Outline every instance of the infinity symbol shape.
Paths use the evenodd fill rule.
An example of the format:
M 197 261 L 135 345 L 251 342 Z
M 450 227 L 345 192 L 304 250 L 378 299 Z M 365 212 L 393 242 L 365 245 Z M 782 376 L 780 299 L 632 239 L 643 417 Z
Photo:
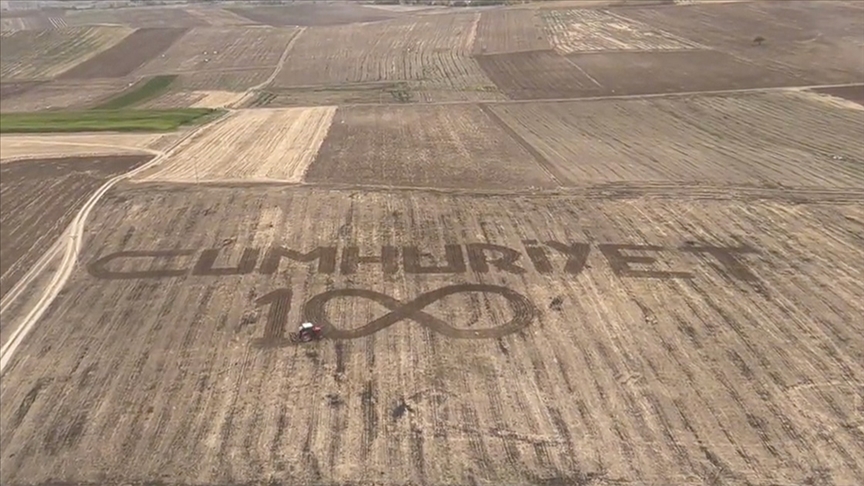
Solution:
M 498 338 L 518 331 L 528 326 L 539 312 L 533 303 L 524 296 L 506 287 L 482 284 L 458 284 L 427 292 L 408 302 L 402 302 L 385 294 L 365 289 L 337 289 L 324 292 L 315 296 L 306 302 L 304 309 L 304 320 L 318 324 L 328 339 L 351 339 L 368 336 L 403 320 L 410 319 L 426 327 L 449 337 L 463 339 L 477 339 Z M 513 313 L 513 319 L 498 327 L 476 329 L 457 329 L 442 320 L 423 311 L 429 305 L 451 295 L 470 292 L 476 292 L 500 295 L 506 299 Z M 381 304 L 391 311 L 359 328 L 348 330 L 339 329 L 330 322 L 325 308 L 327 303 L 336 297 L 357 297 L 372 300 Z

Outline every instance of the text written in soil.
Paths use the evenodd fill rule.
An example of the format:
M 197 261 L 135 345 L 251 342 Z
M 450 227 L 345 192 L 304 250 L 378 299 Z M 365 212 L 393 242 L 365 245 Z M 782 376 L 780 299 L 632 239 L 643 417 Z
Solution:
M 396 274 L 401 269 L 406 274 L 451 274 L 500 272 L 521 275 L 531 271 L 543 274 L 579 275 L 585 270 L 592 248 L 591 244 L 550 241 L 541 244 L 533 240 L 523 240 L 523 251 L 488 243 L 445 244 L 438 255 L 422 251 L 416 246 L 382 246 L 376 254 L 364 253 L 356 246 L 326 246 L 304 251 L 275 246 L 264 249 L 246 247 L 233 260 L 228 253 L 234 252 L 223 248 L 152 250 L 124 250 L 100 257 L 88 265 L 89 274 L 101 279 L 136 279 L 193 276 L 220 277 L 255 273 L 270 275 L 291 268 L 293 264 L 313 265 L 316 273 L 349 275 L 357 273 L 362 265 L 364 269 L 377 267 L 386 275 Z M 681 247 L 629 244 L 597 244 L 597 248 L 611 270 L 620 277 L 668 279 L 685 279 L 695 277 L 690 268 L 660 269 L 660 254 L 674 253 L 697 256 L 714 270 L 738 280 L 753 281 L 758 279 L 745 262 L 745 255 L 759 252 L 748 246 L 729 247 L 701 245 L 686 245 Z

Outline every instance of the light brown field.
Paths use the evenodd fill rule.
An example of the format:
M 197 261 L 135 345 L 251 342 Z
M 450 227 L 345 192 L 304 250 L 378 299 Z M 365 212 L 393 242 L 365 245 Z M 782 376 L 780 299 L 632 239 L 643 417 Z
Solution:
M 163 164 L 138 176 L 140 180 L 169 180 L 182 182 L 232 180 L 267 180 L 291 182 L 299 182 L 310 163 L 314 160 L 320 146 L 327 135 L 336 107 L 245 110 L 230 114 L 210 129 L 195 135 L 179 152 L 174 154 Z
M 74 11 L 68 11 L 65 18 L 69 25 L 81 25 L 104 24 L 124 25 L 135 28 L 174 28 L 206 26 L 210 23 L 199 16 L 191 14 L 182 8 L 172 7 L 168 8 L 162 7 L 127 7 L 125 8 L 103 8 Z
M 169 49 L 153 59 L 139 70 L 137 74 L 146 75 L 205 71 L 231 70 L 241 68 L 264 68 L 275 69 L 288 43 L 298 32 L 294 29 L 276 29 L 268 27 L 202 27 L 191 29 L 174 43 Z
M 571 9 L 569 10 L 544 10 L 541 15 L 545 25 L 547 34 L 554 47 L 563 54 L 597 51 L 661 51 L 695 49 L 701 47 L 697 43 L 671 34 L 634 20 L 628 19 L 609 12 L 590 9 Z
M 210 71 L 202 71 L 180 74 L 171 87 L 173 89 L 191 91 L 228 91 L 243 92 L 266 81 L 275 69 L 271 67 L 260 69 L 245 69 Z
M 397 20 L 379 23 L 332 27 L 311 28 L 300 35 L 293 47 L 287 61 L 272 84 L 273 89 L 383 82 L 408 82 L 414 99 L 421 99 L 421 92 L 429 93 L 432 99 L 435 93 L 459 93 L 462 98 L 472 100 L 501 99 L 500 95 L 471 55 L 480 17 L 479 13 L 421 16 L 407 20 Z
M 482 11 L 477 30 L 477 35 L 473 48 L 474 54 L 490 54 L 551 49 L 551 45 L 547 39 L 544 30 L 544 24 L 536 10 L 524 9 L 508 9 L 504 10 Z
M 214 26 L 250 25 L 256 25 L 256 22 L 244 17 L 238 15 L 226 9 L 213 7 L 203 7 L 190 7 L 185 9 L 187 13 L 202 20 L 208 24 Z
M 0 109 L 4 112 L 24 112 L 39 111 L 49 109 L 80 109 L 89 108 L 122 92 L 135 83 L 134 78 L 101 78 L 103 79 L 49 81 L 35 86 L 23 92 L 0 99 Z
M 158 152 L 172 143 L 181 135 L 177 133 L 160 134 L 136 133 L 91 133 L 57 134 L 5 134 L 0 137 L 0 161 L 4 162 L 28 158 L 43 159 L 54 157 L 67 157 L 91 155 L 113 155 Z
M 20 31 L 9 34 L 5 33 L 2 38 L 3 48 L 0 54 L 0 77 L 5 80 L 13 80 L 17 79 L 28 80 L 49 79 L 121 42 L 133 30 L 122 27 L 92 27 L 85 27 L 30 31 Z
M 143 108 L 154 109 L 187 108 L 188 107 L 197 108 L 230 108 L 242 105 L 249 96 L 244 93 L 225 91 L 201 91 L 181 92 L 171 92 L 152 100 L 146 102 L 139 106 Z
M 864 374 L 864 300 L 864 261 L 861 200 L 845 204 L 690 199 L 683 196 L 610 200 L 575 197 L 493 197 L 252 187 L 208 189 L 147 186 L 114 192 L 94 213 L 79 267 L 64 293 L 18 352 L 0 386 L 4 484 L 42 484 L 48 480 L 87 483 L 114 476 L 132 483 L 158 478 L 167 484 L 251 484 L 264 478 L 286 484 L 416 484 L 601 485 L 806 484 L 855 485 L 864 470 L 864 417 L 861 412 Z M 285 323 L 289 333 L 303 320 L 305 302 L 327 289 L 367 289 L 397 299 L 396 309 L 428 291 L 468 283 L 500 285 L 524 295 L 537 309 L 527 329 L 495 339 L 456 339 L 423 326 L 410 316 L 366 337 L 279 348 L 278 330 L 265 331 L 271 309 L 254 301 L 281 287 L 293 292 Z M 265 250 L 273 244 L 304 252 L 323 246 L 338 249 L 334 274 L 319 273 L 319 260 L 305 264 L 284 259 L 275 274 L 261 274 L 261 254 L 247 275 L 189 275 L 203 248 L 218 248 L 218 268 L 235 266 L 247 247 Z M 515 316 L 502 295 L 466 291 L 437 300 L 422 311 L 460 330 L 502 326 Z M 191 249 L 192 256 L 165 260 L 127 259 L 107 264 L 110 271 L 181 269 L 182 276 L 101 280 L 85 270 L 94 260 L 120 250 Z M 340 329 L 356 329 L 393 310 L 367 298 L 342 296 L 326 304 L 325 316 Z M 466 262 L 466 244 L 493 243 L 514 249 L 522 275 Z M 448 243 L 466 268 L 419 273 L 402 260 L 407 252 L 421 251 L 423 266 L 444 265 L 443 246 Z M 382 244 L 397 248 L 396 273 L 387 274 L 379 262 L 343 267 L 344 255 L 380 256 Z M 624 255 L 658 261 L 614 267 L 600 244 L 655 245 L 663 249 L 620 250 Z M 702 245 L 753 249 L 737 255 L 738 267 L 692 251 Z M 571 266 L 547 241 L 588 244 L 584 267 L 579 252 Z M 525 239 L 549 258 L 550 272 L 541 274 L 526 255 Z
M 811 95 L 792 92 L 718 96 L 500 105 L 492 105 L 492 110 L 541 153 L 568 184 L 579 185 L 630 181 L 651 182 L 669 181 L 727 185 L 742 184 L 796 186 L 864 187 L 864 150 L 858 141 L 864 121 L 864 112 L 811 100 Z

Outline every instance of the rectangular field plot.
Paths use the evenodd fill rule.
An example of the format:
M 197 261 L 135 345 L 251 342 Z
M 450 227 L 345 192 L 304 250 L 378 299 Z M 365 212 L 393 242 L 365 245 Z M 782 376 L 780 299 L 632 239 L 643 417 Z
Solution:
M 494 10 L 482 12 L 477 29 L 473 52 L 477 54 L 490 54 L 551 49 L 552 48 L 545 35 L 543 22 L 537 10 L 525 9 L 506 9 L 504 10 Z
M 516 100 L 571 98 L 593 96 L 603 93 L 601 85 L 581 70 L 579 66 L 552 50 L 543 50 L 504 54 L 478 55 L 476 58 L 483 70 L 499 89 L 509 97 Z
M 49 30 L 18 31 L 11 33 L 4 33 L 2 37 L 3 48 L 0 52 L 0 77 L 4 80 L 28 80 L 49 79 L 81 63 L 118 44 L 133 31 L 123 27 L 80 27 Z
M 132 84 L 134 84 L 134 80 L 127 78 L 114 78 L 112 79 L 94 79 L 83 81 L 50 81 L 36 85 L 25 91 L 12 96 L 0 99 L 0 112 L 26 112 L 53 109 L 82 109 L 89 108 L 122 92 Z
M 164 163 L 139 175 L 139 180 L 165 180 L 185 182 L 200 181 L 249 180 L 264 180 L 300 182 L 309 164 L 314 160 L 323 141 L 327 135 L 336 107 L 318 107 L 309 108 L 265 109 L 234 112 L 196 135 L 180 150 Z
M 528 151 L 515 140 L 479 107 L 471 105 L 416 106 L 385 106 L 340 108 L 317 159 L 308 170 L 306 180 L 314 182 L 445 188 L 513 188 L 550 187 L 555 183 Z
M 211 26 L 225 26 L 248 25 L 257 25 L 257 23 L 245 17 L 236 14 L 226 9 L 206 6 L 197 6 L 184 9 L 190 15 L 196 17 Z
M 4 296 L 38 259 L 57 239 L 70 223 L 76 212 L 100 185 L 117 174 L 131 170 L 150 159 L 152 155 L 128 155 L 122 156 L 74 157 L 7 162 L 0 165 L 0 236 L 3 242 L 0 259 L 0 299 Z
M 412 83 L 418 91 L 461 92 L 471 94 L 475 100 L 494 99 L 494 86 L 470 55 L 479 15 L 460 15 L 429 15 L 406 21 L 400 20 L 380 23 L 308 29 L 299 35 L 290 52 L 287 61 L 272 85 L 273 89 L 341 85 L 353 83 L 404 82 Z
M 634 181 L 647 182 L 671 181 L 691 183 L 784 186 L 864 187 L 864 149 L 859 141 L 864 120 L 864 111 L 835 106 L 810 99 L 810 95 L 795 93 L 771 93 L 706 97 L 497 105 L 492 108 L 502 119 L 531 144 L 573 185 Z
M 366 6 L 348 2 L 329 2 L 320 4 L 305 2 L 293 3 L 289 5 L 273 6 L 260 6 L 248 8 L 238 8 L 226 9 L 231 12 L 259 23 L 275 26 L 328 26 L 381 21 L 398 17 L 398 13 L 380 9 L 368 8 Z
M 267 27 L 208 27 L 190 29 L 162 54 L 149 62 L 137 72 L 142 75 L 176 73 L 205 70 L 214 71 L 225 69 L 250 68 L 269 68 L 272 72 L 276 67 L 286 47 L 297 31 L 292 29 L 275 29 Z
M 707 50 L 691 51 L 593 53 L 568 55 L 568 59 L 603 88 L 599 91 L 606 95 L 628 95 L 689 92 L 770 87 L 799 86 L 801 82 L 800 78 L 756 64 L 743 61 L 723 52 Z
M 695 49 L 701 47 L 697 43 L 651 27 L 643 23 L 598 10 L 588 9 L 573 9 L 571 10 L 544 10 L 541 16 L 545 24 L 548 37 L 555 48 L 565 54 L 581 52 L 624 51 L 658 51 Z
M 65 19 L 69 25 L 112 24 L 126 25 L 135 28 L 184 28 L 209 25 L 209 23 L 197 16 L 192 14 L 181 8 L 154 8 L 150 7 L 138 8 L 127 8 L 116 8 L 94 9 L 67 12 Z
M 759 485 L 856 484 L 864 467 L 864 439 L 861 434 L 864 369 L 864 279 L 860 205 L 653 199 L 607 201 L 577 197 L 491 197 L 274 188 L 130 189 L 112 191 L 91 216 L 78 265 L 65 290 L 13 356 L 0 388 L 3 462 L 2 484 L 89 484 L 92 478 L 115 478 L 117 484 L 137 484 L 157 478 L 165 484 L 489 485 Z M 292 346 L 286 337 L 309 317 L 339 339 Z
M 763 68 L 799 78 L 799 85 L 861 82 L 864 77 L 864 39 L 861 28 L 862 10 L 857 2 L 835 2 L 769 1 L 708 5 L 694 5 L 683 8 L 629 8 L 618 11 L 620 16 L 635 20 L 680 36 L 696 39 L 714 49 L 733 54 Z M 758 35 L 765 40 L 757 46 L 753 41 Z
M 141 66 L 167 49 L 185 33 L 187 29 L 177 28 L 151 28 L 137 30 L 121 42 L 67 71 L 61 75 L 59 79 L 82 79 L 122 77 L 128 76 Z

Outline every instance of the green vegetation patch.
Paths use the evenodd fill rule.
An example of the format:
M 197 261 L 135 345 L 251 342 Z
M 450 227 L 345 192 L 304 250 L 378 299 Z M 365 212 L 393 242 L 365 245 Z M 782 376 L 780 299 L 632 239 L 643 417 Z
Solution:
M 159 110 L 97 110 L 65 112 L 0 113 L 0 133 L 84 132 L 91 131 L 169 131 L 190 123 L 207 121 L 220 112 L 216 110 L 203 108 L 187 108 L 183 109 Z
M 154 98 L 166 90 L 174 81 L 178 75 L 160 75 L 152 77 L 143 83 L 138 83 L 129 90 L 95 107 L 94 110 L 116 110 L 133 106 L 147 100 Z

